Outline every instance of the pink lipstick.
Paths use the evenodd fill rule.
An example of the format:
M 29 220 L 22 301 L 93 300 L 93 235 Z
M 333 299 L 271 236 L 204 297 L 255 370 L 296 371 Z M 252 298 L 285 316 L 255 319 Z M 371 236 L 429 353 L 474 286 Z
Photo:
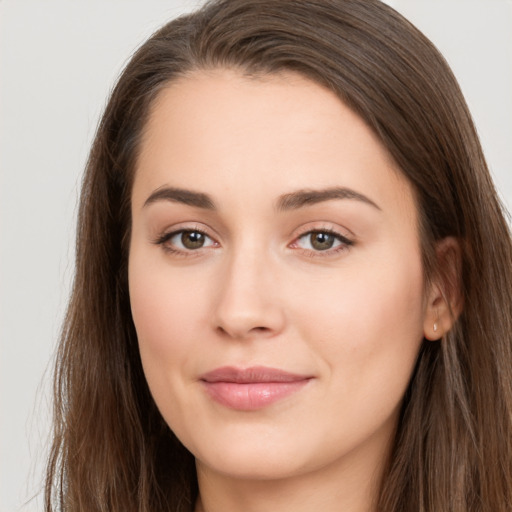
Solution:
M 310 376 L 293 374 L 282 370 L 265 367 L 254 367 L 243 369 L 232 367 L 221 367 L 205 374 L 200 379 L 207 393 L 212 399 L 229 408 L 244 411 L 257 410 L 274 403 L 300 390 L 311 380 Z

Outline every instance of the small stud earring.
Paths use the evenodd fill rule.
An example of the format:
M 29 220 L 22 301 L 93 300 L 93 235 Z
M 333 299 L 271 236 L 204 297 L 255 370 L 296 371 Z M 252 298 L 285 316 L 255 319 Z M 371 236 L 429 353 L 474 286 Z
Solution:
M 433 324 L 433 331 L 436 332 L 437 332 L 438 328 L 437 322 Z

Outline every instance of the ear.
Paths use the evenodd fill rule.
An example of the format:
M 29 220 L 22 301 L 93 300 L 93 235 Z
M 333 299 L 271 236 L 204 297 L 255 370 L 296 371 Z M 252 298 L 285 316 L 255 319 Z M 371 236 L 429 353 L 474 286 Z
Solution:
M 424 337 L 429 340 L 439 340 L 450 330 L 462 311 L 463 306 L 461 284 L 462 257 L 460 243 L 455 237 L 447 237 L 437 243 L 435 248 L 436 258 L 436 270 L 430 284 L 426 299 L 426 305 L 424 319 Z

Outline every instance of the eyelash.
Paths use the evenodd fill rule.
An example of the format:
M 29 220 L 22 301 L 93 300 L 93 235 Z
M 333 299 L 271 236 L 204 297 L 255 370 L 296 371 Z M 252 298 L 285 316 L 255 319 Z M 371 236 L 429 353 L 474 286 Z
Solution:
M 154 239 L 154 243 L 161 246 L 165 252 L 178 256 L 185 257 L 192 257 L 197 255 L 192 253 L 198 253 L 199 249 L 194 250 L 192 249 L 184 250 L 175 248 L 168 244 L 171 239 L 178 235 L 186 233 L 198 233 L 202 235 L 211 240 L 213 240 L 207 233 L 206 231 L 197 227 L 189 229 L 184 229 L 186 228 L 176 230 L 166 233 L 164 233 L 155 240 Z M 201 249 L 205 249 L 202 246 Z
M 314 258 L 319 257 L 326 257 L 333 256 L 345 251 L 349 250 L 350 247 L 354 245 L 354 241 L 339 233 L 339 232 L 329 228 L 317 228 L 313 229 L 309 229 L 296 237 L 291 246 L 296 246 L 299 240 L 314 234 L 325 234 L 333 236 L 340 244 L 334 248 L 330 248 L 325 250 L 318 250 L 306 249 L 298 247 L 296 249 L 306 256 Z
M 289 246 L 306 256 L 311 258 L 332 256 L 347 250 L 354 245 L 354 241 L 349 239 L 345 236 L 336 231 L 329 228 L 319 228 L 315 229 L 309 229 L 298 235 Z M 197 227 L 189 229 L 179 229 L 163 234 L 153 241 L 154 244 L 162 246 L 163 250 L 167 253 L 182 257 L 193 257 L 199 255 L 193 253 L 199 253 L 200 249 L 208 249 L 209 246 L 196 249 L 187 249 L 189 250 L 178 249 L 168 244 L 171 239 L 178 235 L 186 233 L 199 233 L 213 242 L 218 245 L 203 229 Z M 340 242 L 338 246 L 324 250 L 305 249 L 297 246 L 298 241 L 314 234 L 326 234 L 334 237 L 336 241 Z

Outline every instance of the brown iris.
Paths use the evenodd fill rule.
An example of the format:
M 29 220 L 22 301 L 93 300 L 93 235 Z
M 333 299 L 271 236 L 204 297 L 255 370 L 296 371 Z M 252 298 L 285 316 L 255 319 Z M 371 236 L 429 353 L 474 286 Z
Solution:
M 205 236 L 203 233 L 196 231 L 184 231 L 181 235 L 181 241 L 184 247 L 188 249 L 197 249 L 203 247 L 205 240 Z
M 334 235 L 324 232 L 313 232 L 310 234 L 310 238 L 311 246 L 316 250 L 321 251 L 331 249 L 335 241 L 336 237 Z

